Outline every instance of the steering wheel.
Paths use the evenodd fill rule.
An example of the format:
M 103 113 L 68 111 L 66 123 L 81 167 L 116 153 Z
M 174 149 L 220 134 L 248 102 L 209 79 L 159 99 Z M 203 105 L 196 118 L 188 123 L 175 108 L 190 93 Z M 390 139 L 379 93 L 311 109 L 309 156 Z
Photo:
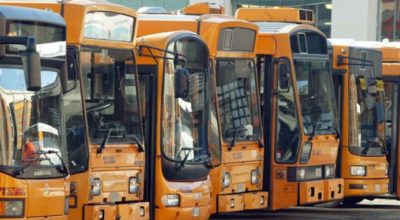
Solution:
M 110 107 L 114 104 L 113 101 L 109 100 L 108 101 L 104 101 L 89 107 L 86 109 L 88 113 L 89 112 L 93 112 L 93 111 L 97 112 L 102 111 Z

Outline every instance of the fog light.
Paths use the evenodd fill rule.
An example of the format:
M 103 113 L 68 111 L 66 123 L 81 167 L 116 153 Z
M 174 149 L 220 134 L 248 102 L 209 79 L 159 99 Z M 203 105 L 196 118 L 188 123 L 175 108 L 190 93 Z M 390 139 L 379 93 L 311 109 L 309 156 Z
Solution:
M 224 174 L 223 172 L 222 178 L 223 188 L 226 188 L 230 186 L 231 182 L 231 176 L 229 172 L 225 172 Z
M 259 179 L 259 175 L 258 168 L 256 169 L 251 171 L 251 184 L 253 185 L 258 184 Z
M 145 216 L 145 207 L 141 206 L 140 205 L 139 212 L 139 216 L 141 217 Z
M 101 194 L 101 180 L 99 178 L 95 178 L 92 180 L 92 184 L 91 184 L 92 186 L 91 193 L 93 196 L 97 196 Z
M 200 208 L 198 207 L 194 207 L 192 212 L 192 216 L 195 217 L 201 216 L 200 215 Z
M 138 193 L 139 186 L 138 185 L 137 177 L 130 177 L 129 180 L 129 193 L 131 194 Z
M 0 200 L 0 217 L 8 218 L 13 217 L 13 218 L 18 217 L 23 217 L 24 213 L 24 201 L 22 200 L 14 199 L 10 200 L 6 199 L 4 200 Z
M 264 196 L 261 196 L 260 199 L 260 204 L 263 205 L 264 205 L 265 201 L 265 200 Z
M 173 195 L 166 195 L 162 196 L 162 204 L 167 207 L 178 206 L 179 206 L 180 198 L 179 200 L 179 195 L 175 194 L 171 194 Z
M 350 166 L 350 175 L 355 176 L 366 176 L 366 167 L 364 166 Z
M 235 206 L 235 201 L 236 200 L 232 199 L 230 201 L 230 208 L 234 208 Z

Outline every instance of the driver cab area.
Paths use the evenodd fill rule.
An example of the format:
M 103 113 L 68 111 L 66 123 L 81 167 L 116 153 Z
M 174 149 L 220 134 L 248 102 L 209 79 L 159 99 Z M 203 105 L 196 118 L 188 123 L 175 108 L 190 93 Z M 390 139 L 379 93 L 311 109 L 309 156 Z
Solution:
M 130 143 L 131 138 L 141 139 L 141 123 L 139 115 L 135 72 L 135 65 L 132 52 L 128 50 L 86 48 L 81 51 L 81 68 L 84 75 L 85 100 L 89 131 L 89 135 L 92 143 L 100 144 L 107 138 L 111 142 L 126 143 Z

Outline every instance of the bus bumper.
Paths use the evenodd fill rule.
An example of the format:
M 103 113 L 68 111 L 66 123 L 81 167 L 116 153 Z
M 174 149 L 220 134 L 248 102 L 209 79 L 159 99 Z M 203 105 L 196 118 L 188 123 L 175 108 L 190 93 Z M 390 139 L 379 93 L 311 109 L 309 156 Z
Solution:
M 101 219 L 115 219 L 126 220 L 130 219 L 149 220 L 149 205 L 146 201 L 141 203 L 114 204 L 88 205 L 84 207 L 84 220 Z
M 344 193 L 344 180 L 340 178 L 336 179 L 328 179 L 324 180 L 324 201 L 329 201 L 343 199 Z
M 209 219 L 211 213 L 211 209 L 210 204 L 206 206 L 184 207 L 172 207 L 160 208 L 156 208 L 156 219 L 181 220 L 193 219 L 198 220 L 205 220 Z
M 267 208 L 268 206 L 268 192 L 248 192 L 246 193 L 237 194 L 219 195 L 218 198 L 218 212 L 236 212 L 238 211 L 249 210 Z
M 345 192 L 344 197 L 346 197 L 361 196 L 359 197 L 366 196 L 377 195 L 384 194 L 388 192 L 388 188 L 389 180 L 385 178 L 386 179 L 346 179 L 345 182 Z
M 319 180 L 317 181 L 310 181 L 300 182 L 299 185 L 299 189 L 300 205 L 314 203 L 318 203 L 323 201 L 324 193 L 324 180 Z

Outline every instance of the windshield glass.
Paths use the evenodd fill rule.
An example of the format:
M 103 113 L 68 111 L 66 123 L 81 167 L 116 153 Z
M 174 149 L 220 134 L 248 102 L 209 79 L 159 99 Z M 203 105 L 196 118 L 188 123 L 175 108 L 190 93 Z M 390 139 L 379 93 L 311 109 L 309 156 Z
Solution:
M 236 140 L 255 140 L 256 138 L 260 138 L 261 132 L 260 123 L 261 119 L 259 114 L 258 105 L 254 64 L 253 60 L 234 59 L 217 60 L 217 91 L 218 97 L 219 115 L 222 131 L 223 139 L 226 141 L 230 141 L 236 134 Z
M 85 91 L 85 99 L 89 130 L 90 140 L 92 144 L 101 144 L 109 134 L 108 143 L 116 144 L 117 143 L 134 143 L 142 138 L 141 121 L 139 116 L 137 88 L 136 87 L 136 74 L 133 52 L 129 50 L 88 48 L 82 48 L 80 59 Z
M 207 102 L 207 94 L 206 89 L 209 82 L 207 72 L 207 51 L 204 45 L 197 40 L 188 38 L 175 41 L 169 44 L 167 50 L 172 52 L 166 54 L 164 69 L 163 106 L 162 112 L 163 130 L 162 136 L 163 138 L 163 152 L 167 157 L 176 161 L 185 161 L 189 163 L 199 162 L 203 162 L 208 158 L 207 153 L 207 136 L 208 122 L 207 115 L 209 111 L 209 106 Z M 187 72 L 185 79 L 188 83 L 178 83 L 177 86 L 182 87 L 188 86 L 186 93 L 182 94 L 176 93 L 180 89 L 175 86 L 176 74 L 183 71 Z M 184 57 L 187 61 L 180 60 Z M 177 55 L 179 52 L 183 57 Z
M 367 78 L 360 76 L 351 75 L 349 84 L 350 92 L 350 98 L 349 102 L 350 108 L 350 150 L 353 154 L 368 156 L 379 156 L 385 154 L 384 143 L 384 134 L 385 118 L 383 92 L 384 89 L 381 81 L 379 82 L 374 78 Z
M 328 134 L 336 133 L 337 123 L 333 85 L 332 78 L 329 69 L 328 61 L 324 60 L 296 59 L 294 64 L 295 64 L 296 77 L 298 90 L 300 97 L 301 107 L 303 119 L 304 131 L 305 135 Z
M 62 162 L 66 161 L 66 152 L 65 145 L 62 138 L 64 124 L 61 107 L 62 103 L 62 95 L 58 78 L 58 72 L 51 70 L 42 70 L 41 75 L 41 81 L 42 89 L 38 92 L 27 91 L 25 80 L 25 72 L 19 67 L 5 66 L 0 67 L 0 133 L 4 135 L 0 140 L 0 164 L 2 171 L 23 178 L 38 178 L 55 177 L 66 174 L 66 171 L 59 168 L 63 168 Z

